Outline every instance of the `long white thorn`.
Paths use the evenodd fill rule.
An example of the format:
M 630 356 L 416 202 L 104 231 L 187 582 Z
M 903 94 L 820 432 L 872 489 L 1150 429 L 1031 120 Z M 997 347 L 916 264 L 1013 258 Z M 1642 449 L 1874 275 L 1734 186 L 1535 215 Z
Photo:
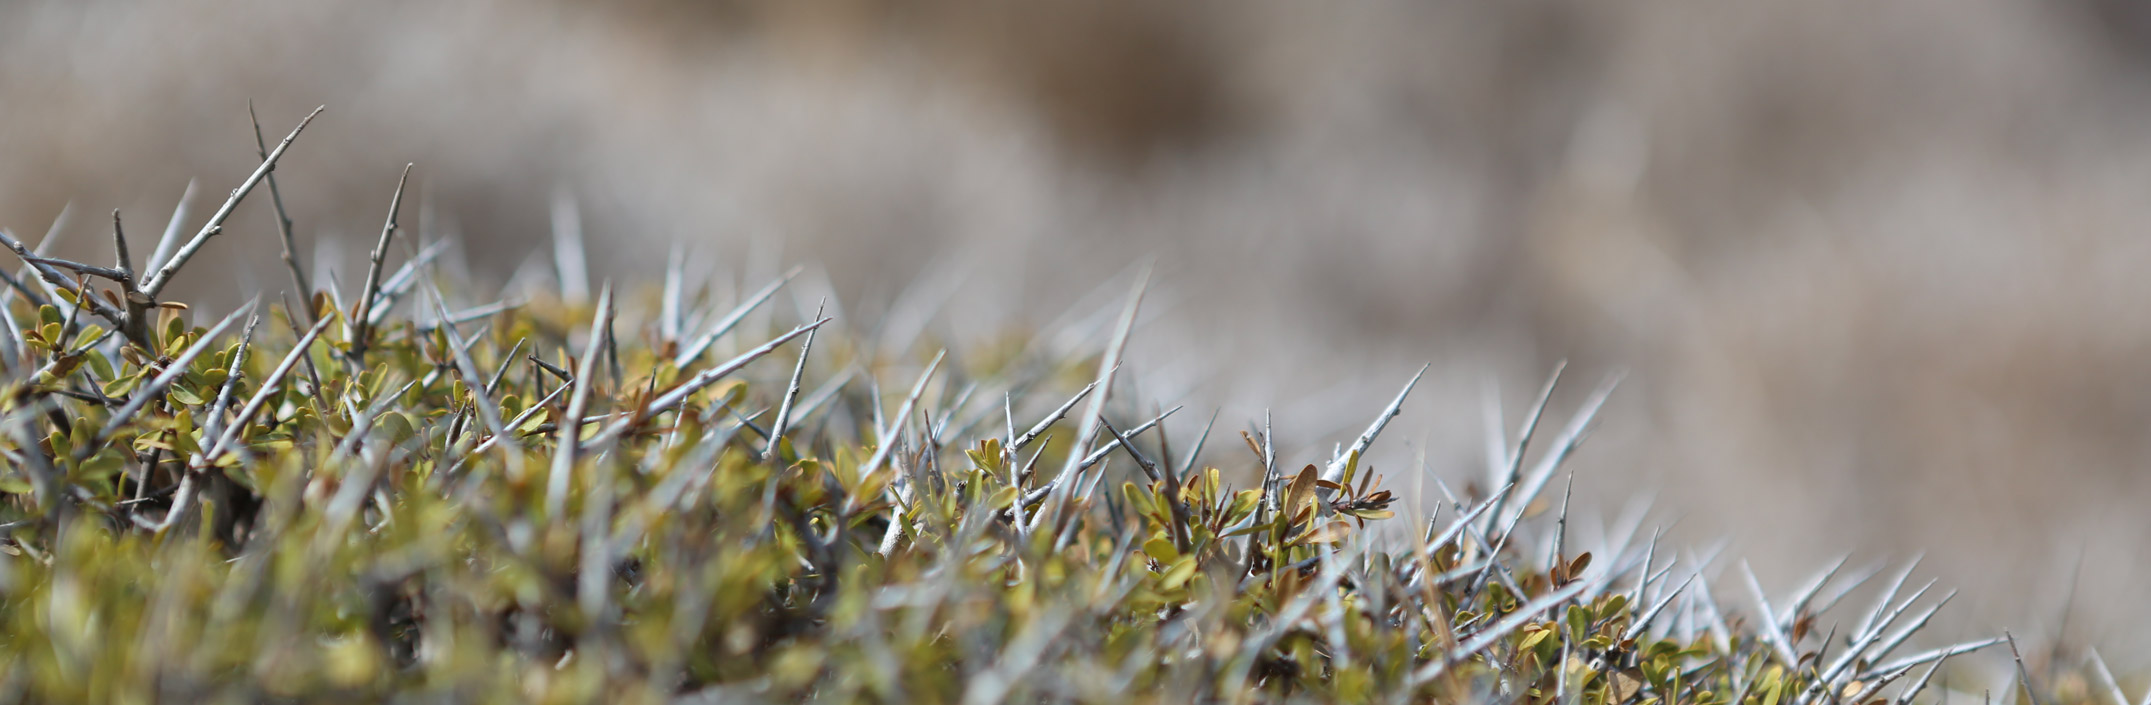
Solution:
M 574 379 L 565 415 L 558 420 L 558 441 L 548 479 L 546 498 L 546 516 L 552 521 L 562 520 L 578 451 L 584 416 L 590 402 L 598 358 L 602 355 L 606 327 L 612 315 L 612 293 L 609 284 L 601 293 L 583 355 Z
M 1409 394 L 1432 364 L 1428 363 L 1420 368 L 1401 389 L 1392 401 L 1376 418 L 1363 433 L 1356 438 L 1349 450 L 1334 459 L 1318 478 L 1332 482 L 1340 482 L 1347 467 L 1361 457 L 1390 421 L 1401 413 L 1401 408 Z
M 1146 264 L 1138 275 L 1100 364 L 1094 391 L 1085 412 L 1079 419 L 1078 432 L 1073 436 L 1070 454 L 1053 480 L 1055 490 L 1048 498 L 1049 504 L 1032 517 L 1033 531 L 1050 515 L 1059 515 L 1061 508 L 1052 504 L 1056 498 L 1065 499 L 1068 493 L 1075 490 L 1071 477 L 1080 470 L 1082 461 L 1089 453 L 1088 445 L 1098 429 L 1098 423 L 1110 395 L 1113 379 L 1138 314 L 1152 272 Z

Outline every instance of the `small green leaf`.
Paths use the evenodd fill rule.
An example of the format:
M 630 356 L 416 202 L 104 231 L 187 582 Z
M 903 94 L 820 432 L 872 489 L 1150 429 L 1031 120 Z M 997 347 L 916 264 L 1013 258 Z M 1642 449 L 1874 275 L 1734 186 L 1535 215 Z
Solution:
M 1143 552 L 1154 559 L 1164 563 L 1169 563 L 1179 558 L 1180 553 L 1172 542 L 1162 537 L 1158 537 L 1147 540 L 1143 545 Z
M 168 397 L 178 404 L 190 406 L 196 406 L 204 404 L 206 400 L 194 391 L 182 385 L 175 384 L 168 389 Z
M 1170 568 L 1163 574 L 1160 580 L 1160 587 L 1166 590 L 1173 590 L 1179 588 L 1195 575 L 1198 567 L 1193 556 L 1183 556 L 1172 564 Z

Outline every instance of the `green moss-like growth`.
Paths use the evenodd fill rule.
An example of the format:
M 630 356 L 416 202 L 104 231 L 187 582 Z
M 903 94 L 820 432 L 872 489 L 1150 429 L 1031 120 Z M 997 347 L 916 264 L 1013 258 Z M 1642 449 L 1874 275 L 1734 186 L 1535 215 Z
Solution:
M 363 289 L 342 298 L 318 293 L 302 308 L 252 307 L 203 327 L 155 294 L 201 245 L 191 241 L 139 287 L 123 243 L 112 269 L 26 256 L 35 265 L 9 295 L 0 482 L 0 702 L 797 702 L 1481 702 L 1673 705 L 1769 705 L 1911 699 L 1944 657 L 1999 641 L 1910 654 L 1903 641 L 1930 616 L 1897 584 L 1826 634 L 1817 618 L 1867 578 L 1825 575 L 1761 615 L 1723 608 L 1695 565 L 1669 570 L 1675 553 L 1633 536 L 1594 556 L 1565 545 L 1566 502 L 1542 497 L 1608 388 L 1560 432 L 1540 432 L 1528 465 L 1523 440 L 1499 440 L 1510 481 L 1492 493 L 1443 501 L 1427 524 L 1376 534 L 1400 507 L 1360 456 L 1398 406 L 1393 402 L 1340 458 L 1281 459 L 1262 433 L 1226 435 L 1129 411 L 1111 384 L 1135 302 L 1087 360 L 1055 359 L 1031 349 L 987 346 L 930 360 L 882 355 L 826 318 L 784 322 L 766 290 L 723 304 L 683 287 L 677 269 L 656 301 L 479 305 L 449 314 L 426 247 L 398 272 L 383 271 L 398 230 L 392 210 Z M 217 235 L 227 206 L 196 239 Z

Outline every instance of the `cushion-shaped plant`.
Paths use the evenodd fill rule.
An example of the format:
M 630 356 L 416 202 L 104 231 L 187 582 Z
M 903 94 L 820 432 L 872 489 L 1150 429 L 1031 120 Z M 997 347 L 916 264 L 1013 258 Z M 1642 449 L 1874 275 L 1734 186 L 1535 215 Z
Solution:
M 1568 499 L 1547 492 L 1613 387 L 1607 383 L 1558 432 L 1538 433 L 1551 380 L 1515 436 L 1490 439 L 1499 481 L 1410 518 L 1363 457 L 1412 388 L 1409 382 L 1339 454 L 1309 462 L 1281 457 L 1266 426 L 1229 441 L 1114 394 L 1142 283 L 1091 359 L 1058 359 L 1036 349 L 911 357 L 915 341 L 861 340 L 820 312 L 790 322 L 769 303 L 791 276 L 737 297 L 692 287 L 676 264 L 660 291 L 481 303 L 436 270 L 442 243 L 428 243 L 391 271 L 402 179 L 359 290 L 322 289 L 287 255 L 298 300 L 246 307 L 201 327 L 159 293 L 213 238 L 299 133 L 291 132 L 191 239 L 161 243 L 138 271 L 116 214 L 113 266 L 53 260 L 8 236 L 27 269 L 5 282 L 0 420 L 0 702 L 395 701 L 612 702 L 1394 701 L 1770 705 L 1913 700 L 1950 657 L 2005 642 L 1990 638 L 1914 653 L 1906 645 L 1948 598 L 1906 589 L 1911 570 L 1828 572 L 1773 600 L 1747 575 L 1741 611 L 1723 606 L 1708 577 L 1720 568 L 1642 537 L 1640 517 L 1588 552 L 1568 540 Z M 1879 586 L 1871 608 L 1831 611 L 1857 587 Z M 290 251 L 290 222 L 278 203 L 278 230 Z

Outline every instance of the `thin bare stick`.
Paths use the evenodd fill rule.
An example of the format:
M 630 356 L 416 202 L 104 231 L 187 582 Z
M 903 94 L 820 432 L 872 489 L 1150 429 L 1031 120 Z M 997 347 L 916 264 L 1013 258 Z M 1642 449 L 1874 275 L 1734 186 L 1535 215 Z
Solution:
M 725 316 L 711 326 L 710 330 L 700 336 L 673 358 L 674 364 L 682 368 L 697 359 L 719 338 L 738 324 L 753 310 L 767 300 L 803 269 L 795 266 L 779 278 L 755 293 Z
M 1138 275 L 1100 364 L 1096 383 L 1097 389 L 1092 395 L 1073 439 L 1074 444 L 1062 468 L 1051 483 L 1056 493 L 1048 495 L 1049 503 L 1031 518 L 1034 532 L 1049 515 L 1055 515 L 1055 521 L 1064 521 L 1060 508 L 1052 501 L 1056 496 L 1064 498 L 1066 492 L 1074 489 L 1070 476 L 1080 471 L 1080 464 L 1089 452 L 1087 445 L 1094 434 L 1110 395 L 1113 379 L 1134 324 L 1151 275 L 1150 265 L 1145 264 Z
M 1895 701 L 1895 705 L 1909 705 L 1915 696 L 1925 688 L 1935 674 L 1955 651 L 1945 651 L 1940 658 L 1935 660 L 1922 677 L 1904 690 Z M 2130 705 L 2124 701 L 2120 705 Z
M 43 293 L 29 287 L 20 279 L 8 273 L 4 270 L 0 270 L 0 282 L 4 282 L 8 287 L 0 292 L 0 310 L 4 310 L 13 294 L 20 292 L 35 308 L 51 304 Z M 0 230 L 0 235 L 5 235 L 5 230 Z
M 1760 637 L 1772 647 L 1783 663 L 1789 666 L 1798 664 L 1793 646 L 1773 616 L 1775 612 L 1754 574 L 1745 561 L 1741 561 L 1741 567 L 1745 581 L 1757 603 L 1762 627 Z
M 878 470 L 889 454 L 895 443 L 895 437 L 946 355 L 946 351 L 942 351 L 935 356 L 920 376 L 896 414 L 890 419 L 890 427 L 877 430 L 879 442 L 875 452 L 866 463 L 861 465 L 857 470 L 858 475 L 863 478 Z
M 385 322 L 397 300 L 415 286 L 420 271 L 432 263 L 452 242 L 448 240 L 438 240 L 427 245 L 411 256 L 396 272 L 381 283 L 378 298 L 368 316 L 369 325 L 378 326 Z
M 187 217 L 198 187 L 198 181 L 190 179 L 169 220 L 152 251 L 149 259 L 143 262 L 145 269 L 153 272 L 168 258 L 180 243 Z
M 120 279 L 125 307 L 125 321 L 121 332 L 128 338 L 146 349 L 153 349 L 148 333 L 148 324 L 154 302 L 139 290 L 136 280 L 136 272 L 122 225 L 120 211 L 115 209 L 113 213 L 113 229 L 116 266 L 122 275 Z
M 1907 627 L 1895 635 L 1880 643 L 1867 657 L 1870 661 L 1879 659 L 1886 656 L 1916 633 L 1925 627 L 1936 613 L 1953 599 L 1956 592 L 1952 590 L 1936 603 L 1925 610 L 1918 616 L 1909 621 Z
M 823 318 L 796 328 L 785 334 L 716 367 L 705 370 L 648 403 L 639 415 L 645 419 L 677 406 L 689 396 L 774 350 L 794 338 L 809 333 L 832 319 Z
M 282 248 L 281 257 L 286 264 L 295 286 L 297 295 L 303 299 L 311 297 L 312 289 L 305 271 L 296 256 L 292 220 L 286 210 L 272 167 L 270 172 L 264 178 L 269 188 Z M 268 159 L 267 147 L 253 103 L 249 101 L 248 110 L 257 144 L 257 157 L 264 161 Z M 309 317 L 319 318 L 318 312 L 308 308 Z
M 1816 598 L 1812 612 L 1818 614 L 1828 612 L 1845 597 L 1882 572 L 1886 563 L 1876 562 L 1857 571 L 1850 577 L 1842 581 L 1828 595 Z
M 44 259 L 34 254 L 20 242 L 0 230 L 0 244 L 4 244 L 32 268 L 47 285 L 56 291 L 75 289 L 78 284 Z M 85 296 L 79 298 L 81 303 L 88 306 L 92 312 L 112 323 L 116 328 L 125 326 L 125 314 L 97 297 Z
M 1105 431 L 1116 439 L 1115 444 L 1134 460 L 1138 466 L 1151 481 L 1155 482 L 1165 479 L 1160 473 L 1157 463 L 1132 445 L 1128 437 L 1112 426 L 1109 421 L 1100 418 L 1099 422 Z
M 805 400 L 795 408 L 791 424 L 796 426 L 836 395 L 847 382 L 858 373 L 857 368 L 851 367 L 826 381 L 819 388 L 807 395 Z
M 661 297 L 659 324 L 661 341 L 676 344 L 681 333 L 681 303 L 683 295 L 685 258 L 682 252 L 682 246 L 678 241 L 674 241 L 671 248 Z
M 1518 492 L 1512 497 L 1513 505 L 1508 524 L 1512 526 L 1521 518 L 1553 475 L 1586 434 L 1606 400 L 1618 385 L 1623 375 L 1617 374 L 1611 376 L 1594 392 L 1555 440 L 1554 446 L 1542 457 L 1528 476 L 1520 481 Z
M 317 366 L 311 356 L 303 356 L 301 361 L 305 364 L 307 371 L 307 380 L 310 384 L 310 391 L 320 408 L 329 408 Z M 283 318 L 287 326 L 296 337 L 303 337 L 308 330 L 301 327 L 293 316 L 291 302 L 287 299 Z M 316 326 L 323 320 L 335 320 L 334 318 L 315 316 Z
M 1884 591 L 1879 594 L 1876 603 L 1866 615 L 1854 634 L 1863 636 L 1871 632 L 1879 632 L 1883 627 L 1877 623 L 1889 609 L 1891 604 L 1911 574 L 1918 566 L 1922 560 L 1922 556 L 1915 556 Z
M 260 387 L 216 438 L 203 457 L 211 461 L 230 447 L 244 429 L 261 410 L 276 391 L 281 382 L 307 353 L 312 344 L 321 334 L 332 319 L 322 318 L 301 336 L 291 350 L 272 372 L 262 380 Z
M 496 392 L 512 366 L 517 354 L 527 342 L 527 338 L 518 338 L 509 351 L 500 358 L 501 362 L 500 366 L 491 377 L 485 386 L 486 393 L 490 394 Z
M 592 379 L 604 339 L 603 330 L 612 313 L 612 291 L 609 283 L 602 290 L 583 355 L 574 379 L 566 412 L 558 426 L 558 440 L 548 481 L 546 499 L 546 516 L 552 519 L 559 519 L 565 511 L 570 478 L 575 464 L 582 424 L 575 422 L 582 419 L 588 407 L 594 383 Z
M 2008 640 L 2003 637 L 1993 637 L 1961 643 L 1948 647 L 1921 653 L 1867 669 L 1858 676 L 1857 680 L 1865 680 L 1906 667 L 1938 660 L 1954 654 L 1962 654 L 2004 643 Z
M 579 303 L 589 300 L 589 277 L 579 210 L 573 196 L 563 187 L 556 191 L 552 204 L 552 229 L 556 271 L 563 300 L 573 303 Z
M 510 433 L 517 433 L 522 426 L 539 413 L 545 411 L 562 394 L 571 390 L 572 385 L 564 385 L 553 390 L 505 424 Z M 472 457 L 482 455 L 492 449 L 503 440 L 503 434 L 490 437 L 476 445 L 473 449 L 457 460 L 442 476 L 447 477 L 453 476 L 470 461 Z M 465 478 L 463 488 L 456 491 L 456 496 L 464 496 L 466 490 L 471 488 L 478 475 L 474 474 Z M 526 436 L 540 435 L 537 431 Z
M 781 441 L 788 426 L 793 405 L 799 393 L 805 365 L 813 344 L 815 331 L 810 329 L 804 339 L 800 353 L 775 419 L 772 423 L 770 430 L 771 436 L 764 453 L 765 461 L 775 457 Z M 826 309 L 825 305 L 817 308 L 814 318 L 819 321 Z
M 451 326 L 442 330 L 450 345 L 457 366 L 472 396 L 480 418 L 491 435 L 505 445 L 505 456 L 511 477 L 523 476 L 522 453 L 501 417 L 499 408 L 490 395 L 491 386 L 478 384 L 481 376 L 461 336 Z M 441 315 L 446 316 L 447 310 L 437 286 L 429 286 L 436 308 Z M 503 363 L 504 370 L 509 366 Z
M 490 304 L 477 306 L 453 313 L 449 319 L 418 324 L 413 327 L 414 332 L 429 333 L 442 325 L 458 325 L 491 316 L 521 307 L 526 302 L 518 301 L 500 301 Z
M 1431 661 L 1411 674 L 1409 682 L 1414 685 L 1424 684 L 1438 677 L 1450 667 L 1477 654 L 1526 624 L 1536 620 L 1541 613 L 1583 592 L 1589 585 L 1587 581 L 1578 581 L 1570 586 L 1530 601 L 1500 621 L 1476 634 L 1470 639 L 1463 642 L 1441 659 Z
M 400 204 L 413 165 L 408 163 L 401 174 L 390 204 L 389 212 L 376 245 L 371 254 L 368 272 L 360 294 L 361 298 L 348 323 L 349 361 L 355 369 L 364 367 L 364 358 L 371 338 L 372 313 L 380 292 L 381 272 L 393 236 L 398 227 Z
M 1206 423 L 1195 444 L 1187 453 L 1180 465 L 1179 472 L 1182 476 L 1186 476 L 1192 471 L 1221 410 L 1214 408 L 1213 414 Z
M 2127 698 L 2110 670 L 2095 648 L 2089 650 L 2089 657 L 2095 667 L 2095 673 L 2100 676 L 2102 684 L 2107 688 L 2109 694 L 2114 700 L 2117 705 L 2136 705 Z
M 58 241 L 72 213 L 73 203 L 68 201 L 56 216 L 31 253 L 40 256 L 47 254 Z M 64 311 L 70 309 L 71 305 L 59 298 L 60 290 L 71 287 L 52 284 L 41 275 L 36 280 L 45 291 L 40 295 L 25 289 L 24 293 L 34 300 L 43 300 L 39 305 L 54 305 Z M 25 276 L 32 273 L 38 273 L 35 265 L 26 261 L 24 269 L 19 272 L 18 276 Z M 6 292 L 0 292 L 0 305 L 5 305 L 8 299 Z
M 208 414 L 203 419 L 202 427 L 204 438 L 216 438 L 220 433 L 224 415 L 229 408 L 233 391 L 242 373 L 242 366 L 250 349 L 251 338 L 259 321 L 259 315 L 250 316 L 242 334 L 241 341 L 228 364 L 225 381 L 221 384 Z
M 1043 434 L 1055 423 L 1066 415 L 1072 407 L 1098 387 L 1098 382 L 1092 382 L 1023 434 L 1013 440 L 1010 446 L 1011 453 L 1020 450 Z
M 1078 464 L 1078 475 L 1105 460 L 1121 442 L 1116 439 L 1099 446 L 1088 455 L 1081 458 Z M 1176 406 L 1129 430 L 1124 435 L 1128 438 L 1135 438 L 1156 427 L 1184 406 Z M 1029 504 L 1036 504 L 1043 501 L 1057 489 L 1057 481 L 1050 481 L 1044 486 L 1033 490 L 1025 495 L 1024 503 Z M 1038 453 L 1042 454 L 1046 448 L 1041 447 Z M 1033 462 L 1038 457 L 1034 453 Z
M 1629 629 L 1622 636 L 1623 641 L 1636 639 L 1642 636 L 1660 613 L 1695 580 L 1696 574 L 1691 574 L 1688 579 L 1682 582 L 1678 587 L 1662 596 L 1659 600 L 1643 613 L 1636 617 Z
M 1488 455 L 1496 470 L 1496 482 L 1505 484 L 1519 482 L 1523 459 L 1553 392 L 1556 388 L 1566 365 L 1566 360 L 1557 362 L 1521 425 L 1513 447 L 1506 443 L 1502 436 L 1498 394 L 1489 391 Z M 1491 530 L 1493 518 L 1501 515 L 1497 504 L 1496 511 L 1490 515 L 1485 530 Z
M 322 106 L 315 109 L 265 158 L 262 163 L 232 194 L 192 239 L 178 249 L 141 288 L 143 293 L 154 299 L 178 272 L 212 237 L 221 232 L 223 224 L 240 202 L 256 184 L 263 180 L 302 130 L 326 107 Z
M 0 368 L 10 372 L 14 371 L 25 348 L 25 342 L 21 336 L 21 328 L 6 304 L 0 302 Z M 11 286 L 16 284 L 10 280 Z M 0 276 L 5 276 L 3 272 Z
M 178 356 L 158 375 L 131 395 L 128 403 L 113 413 L 91 443 L 83 447 L 85 451 L 101 446 L 115 434 L 146 405 L 159 398 L 167 387 L 186 373 L 193 360 L 210 347 L 225 329 L 255 308 L 258 299 L 231 313 L 204 334 Z
M 1334 459 L 1318 478 L 1334 483 L 1341 482 L 1347 467 L 1356 462 L 1364 453 L 1390 420 L 1401 413 L 1401 407 L 1409 394 L 1432 364 L 1427 363 L 1407 382 L 1392 401 L 1361 435 L 1356 438 L 1349 450 Z
M 64 259 L 43 257 L 34 255 L 24 255 L 24 260 L 34 264 L 45 265 L 75 272 L 80 274 L 98 277 L 118 283 L 124 280 L 126 276 L 122 270 L 76 262 Z
M 1079 472 L 1095 466 L 1107 456 L 1121 443 L 1117 438 L 1096 448 L 1088 455 L 1084 457 L 1078 467 Z M 1176 406 L 1162 412 L 1148 421 L 1129 430 L 1125 435 L 1129 438 L 1135 438 L 1157 426 L 1185 406 Z M 1104 420 L 1100 419 L 1101 427 Z
M 2005 639 L 2010 646 L 2011 654 L 2015 662 L 2018 674 L 2026 694 L 2032 705 L 2042 705 L 2035 686 L 2028 674 L 2028 671 L 2012 635 L 2005 631 Z
M 1814 578 L 1785 605 L 1776 617 L 1783 624 L 1793 624 L 1814 597 L 1849 562 L 1850 554 L 1845 554 Z
M 862 480 L 877 471 L 888 457 L 906 420 L 946 355 L 945 350 L 938 353 L 917 381 L 898 412 L 891 420 L 892 427 L 880 432 L 882 440 L 870 460 L 857 471 Z M 905 484 L 907 477 L 900 471 L 889 486 L 890 493 L 898 502 L 890 509 L 889 524 L 877 549 L 878 554 L 886 556 L 892 552 L 905 524 L 903 506 L 909 503 L 910 494 Z M 931 433 L 930 422 L 926 432 Z

